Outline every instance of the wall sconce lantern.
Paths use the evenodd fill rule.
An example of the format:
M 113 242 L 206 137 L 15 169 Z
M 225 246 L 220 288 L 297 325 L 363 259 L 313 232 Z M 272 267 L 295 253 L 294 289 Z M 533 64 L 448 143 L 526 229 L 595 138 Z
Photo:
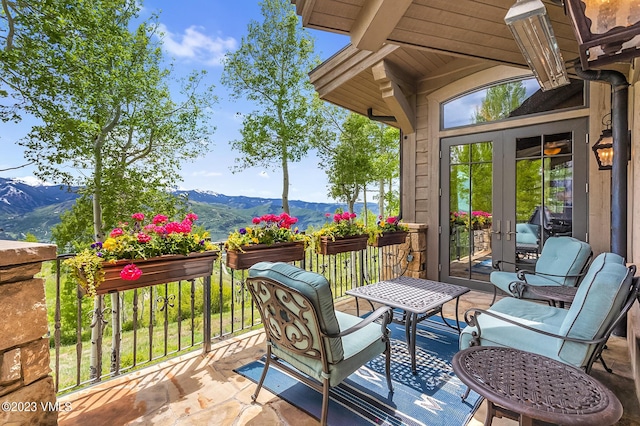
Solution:
M 583 70 L 615 62 L 622 62 L 640 55 L 640 2 L 636 1 L 571 0 L 564 0 L 565 10 L 572 22 L 579 46 L 580 58 Z
M 510 8 L 504 19 L 512 33 L 517 44 L 543 91 L 553 89 L 570 83 L 562 55 L 559 48 L 545 7 L 541 0 L 519 0 Z
M 608 113 L 603 119 L 603 124 L 607 126 L 603 131 L 600 137 L 592 147 L 598 166 L 599 170 L 611 170 L 613 165 L 613 140 L 612 131 L 610 127 L 611 122 L 610 118 L 605 122 L 605 117 L 611 117 Z

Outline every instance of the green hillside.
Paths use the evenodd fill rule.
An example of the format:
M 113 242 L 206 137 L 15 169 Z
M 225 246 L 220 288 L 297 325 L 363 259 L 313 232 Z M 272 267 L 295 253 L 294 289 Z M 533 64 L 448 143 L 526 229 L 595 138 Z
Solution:
M 213 241 L 224 241 L 230 232 L 237 228 L 250 225 L 253 217 L 269 213 L 279 213 L 281 209 L 279 203 L 266 200 L 261 205 L 244 208 L 236 208 L 221 204 L 190 201 L 191 210 L 199 216 L 198 224 L 210 232 Z M 66 202 L 35 208 L 29 212 L 21 214 L 0 213 L 0 239 L 23 240 L 27 233 L 31 233 L 41 242 L 51 242 L 51 228 L 60 222 L 60 214 L 71 207 L 75 201 L 64 201 Z M 327 220 L 324 214 L 328 211 L 333 211 L 339 206 L 330 204 L 316 205 L 307 202 L 305 205 L 317 208 L 303 208 L 291 206 L 291 215 L 299 218 L 298 226 L 300 230 L 305 230 L 311 226 L 316 227 L 320 226 Z

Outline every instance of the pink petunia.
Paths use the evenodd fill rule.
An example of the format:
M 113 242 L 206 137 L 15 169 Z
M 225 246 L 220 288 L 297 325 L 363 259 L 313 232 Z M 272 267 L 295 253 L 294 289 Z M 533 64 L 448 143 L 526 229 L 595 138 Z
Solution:
M 342 215 L 342 219 L 343 219 L 347 220 L 351 218 L 351 214 L 348 212 L 344 212 Z
M 110 237 L 115 238 L 124 234 L 124 232 L 122 228 L 115 228 L 111 231 L 110 236 Z
M 166 232 L 169 234 L 178 233 L 187 233 L 191 232 L 191 224 L 189 223 L 171 222 L 165 225 Z
M 165 223 L 168 221 L 168 217 L 164 215 L 160 215 L 160 214 L 154 217 L 152 221 L 155 225 L 160 225 Z
M 122 269 L 120 273 L 120 277 L 124 280 L 129 281 L 133 281 L 137 280 L 141 277 L 142 273 L 142 271 L 134 264 L 128 264 Z
M 144 215 L 143 213 L 134 213 L 133 215 L 132 213 L 132 218 L 137 221 L 140 222 L 142 222 L 143 221 L 145 216 Z
M 151 242 L 151 236 L 148 235 L 144 233 L 139 233 L 135 236 L 137 236 L 137 241 L 141 243 L 148 243 L 150 240 Z
M 186 215 L 185 220 L 190 221 L 188 222 L 193 222 L 197 220 L 198 218 L 198 216 L 194 213 L 190 213 Z
M 258 224 L 261 222 L 261 218 L 259 217 L 255 217 L 252 219 L 252 223 L 257 225 Z

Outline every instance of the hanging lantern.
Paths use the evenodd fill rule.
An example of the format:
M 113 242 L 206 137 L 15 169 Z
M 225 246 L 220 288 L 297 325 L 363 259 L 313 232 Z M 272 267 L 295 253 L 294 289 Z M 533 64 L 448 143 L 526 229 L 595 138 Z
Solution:
M 624 62 L 640 55 L 640 0 L 626 0 L 622 1 L 608 0 L 564 0 L 566 12 L 571 19 L 579 46 L 580 58 L 583 70 L 617 62 Z

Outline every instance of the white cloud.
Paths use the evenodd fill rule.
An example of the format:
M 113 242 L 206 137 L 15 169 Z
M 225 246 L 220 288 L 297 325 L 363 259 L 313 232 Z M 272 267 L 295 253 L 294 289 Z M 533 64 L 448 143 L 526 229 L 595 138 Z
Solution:
M 221 172 L 209 171 L 203 170 L 199 170 L 201 171 L 196 171 L 191 173 L 191 176 L 198 177 L 216 177 L 221 176 L 224 174 Z
M 267 172 L 267 171 L 264 170 L 260 172 L 259 171 L 258 176 L 262 178 L 269 179 L 270 176 L 269 175 Z
M 164 49 L 178 58 L 185 58 L 204 63 L 213 66 L 221 65 L 222 60 L 227 51 L 236 49 L 237 45 L 237 40 L 232 37 L 223 38 L 219 37 L 214 38 L 207 35 L 203 32 L 204 28 L 193 25 L 186 29 L 183 34 L 176 34 L 171 32 L 164 24 L 160 24 L 159 29 L 165 35 L 162 37 Z

